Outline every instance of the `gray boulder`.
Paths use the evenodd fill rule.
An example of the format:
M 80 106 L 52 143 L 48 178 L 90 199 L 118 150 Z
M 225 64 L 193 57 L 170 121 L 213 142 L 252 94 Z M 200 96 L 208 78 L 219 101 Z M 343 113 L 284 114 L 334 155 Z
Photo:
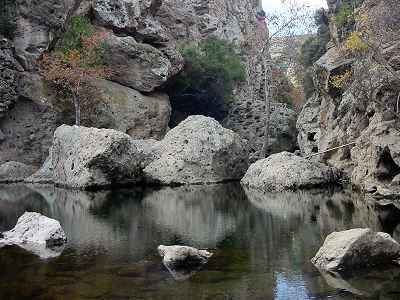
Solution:
M 195 248 L 186 246 L 166 246 L 160 245 L 158 248 L 159 255 L 163 258 L 163 263 L 164 265 L 176 280 L 184 280 L 190 277 L 196 273 L 203 265 L 207 263 L 210 258 L 213 254 L 206 250 L 199 250 Z
M 86 189 L 126 185 L 136 183 L 142 181 L 142 169 L 155 158 L 154 149 L 155 141 L 150 140 L 146 141 L 138 141 L 134 140 L 128 135 L 118 131 L 109 129 L 100 129 L 62 125 L 55 132 L 50 154 L 51 158 L 51 167 L 53 170 L 53 180 L 55 185 L 79 189 Z
M 24 181 L 24 179 L 28 177 L 34 173 L 38 169 L 34 166 L 28 165 L 18 162 L 12 161 L 0 165 L 0 183 L 12 183 Z
M 166 134 L 171 112 L 171 108 L 168 95 L 163 93 L 153 93 L 145 95 L 135 90 L 107 80 L 97 80 L 94 84 L 96 91 L 96 103 L 90 112 L 83 111 L 82 113 L 88 116 L 87 123 L 94 127 L 114 129 L 128 134 L 135 139 L 161 139 Z
M 121 84 L 143 92 L 150 92 L 165 83 L 169 77 L 173 75 L 173 66 L 166 56 L 159 50 L 147 44 L 139 43 L 132 37 L 121 37 L 110 35 L 107 41 L 108 45 L 105 56 L 105 60 L 109 66 L 112 72 L 111 79 Z
M 215 183 L 241 179 L 248 167 L 248 151 L 246 143 L 241 137 L 232 131 L 224 128 L 215 120 L 211 118 L 202 116 L 190 116 L 176 127 L 168 132 L 164 139 L 159 143 L 160 157 L 148 165 L 144 171 L 148 180 L 165 185 Z
M 282 152 L 280 153 L 271 155 L 270 157 L 258 161 L 251 165 L 243 179 L 241 181 L 242 185 L 266 191 L 277 191 L 301 189 L 320 186 L 324 184 L 335 183 L 339 181 L 340 173 L 337 169 L 330 167 L 318 162 L 311 161 L 307 159 L 288 152 Z
M 51 219 L 38 213 L 26 212 L 19 218 L 15 227 L 11 230 L 3 233 L 3 239 L 0 240 L 0 246 L 12 245 L 16 245 L 29 251 L 43 258 L 48 258 L 58 256 L 61 252 L 59 246 L 63 246 L 67 241 L 66 236 L 60 224 L 57 220 Z
M 326 239 L 323 245 L 312 259 L 312 263 L 319 269 L 323 271 L 341 272 L 352 271 L 358 269 L 379 265 L 392 264 L 400 259 L 400 246 L 389 234 L 381 232 L 375 232 L 368 228 L 358 228 L 345 231 L 331 233 Z

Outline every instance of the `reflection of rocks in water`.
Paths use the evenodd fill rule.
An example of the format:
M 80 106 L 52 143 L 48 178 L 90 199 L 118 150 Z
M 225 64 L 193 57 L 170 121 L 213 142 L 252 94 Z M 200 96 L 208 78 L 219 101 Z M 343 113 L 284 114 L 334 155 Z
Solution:
M 352 274 L 351 278 L 343 277 L 339 274 L 335 273 L 327 273 L 323 272 L 321 273 L 328 285 L 334 288 L 347 291 L 355 295 L 365 297 L 372 297 L 375 299 L 382 299 L 383 295 L 398 294 L 400 291 L 400 287 L 397 285 L 400 278 L 400 268 L 389 268 L 391 269 L 373 270 L 367 273 L 357 274 Z
M 376 231 L 381 231 L 382 228 L 375 202 L 368 201 L 360 195 L 346 191 L 340 190 L 336 191 L 322 190 L 315 190 L 294 192 L 276 193 L 266 193 L 251 189 L 246 189 L 246 194 L 251 203 L 258 208 L 268 212 L 277 217 L 294 222 L 292 228 L 296 228 L 301 223 L 317 222 L 323 237 L 334 231 L 339 231 L 356 227 L 368 227 Z
M 151 192 L 144 197 L 143 204 L 145 206 L 147 217 L 152 220 L 158 225 L 181 237 L 186 243 L 203 248 L 213 248 L 228 235 L 235 231 L 239 221 L 237 217 L 238 211 L 236 206 L 240 205 L 240 199 L 244 196 L 239 184 L 225 184 L 223 185 L 187 186 L 172 188 L 164 188 L 160 190 Z
M 39 194 L 27 187 L 23 185 L 0 185 L 0 232 L 8 230 L 12 228 L 16 223 L 18 219 L 24 212 L 29 211 L 39 212 L 45 215 L 48 215 L 49 207 L 45 199 Z

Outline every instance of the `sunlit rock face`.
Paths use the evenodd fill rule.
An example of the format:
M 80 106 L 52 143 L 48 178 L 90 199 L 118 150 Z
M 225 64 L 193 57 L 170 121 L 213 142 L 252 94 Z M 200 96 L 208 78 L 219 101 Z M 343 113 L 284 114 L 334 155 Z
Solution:
M 54 137 L 50 155 L 53 178 L 53 183 L 59 186 L 76 189 L 86 189 L 117 186 L 130 185 L 143 181 L 142 169 L 155 159 L 153 148 L 155 141 L 149 140 L 133 140 L 130 136 L 119 131 L 108 129 L 102 129 L 63 125 L 56 130 Z
M 157 144 L 160 156 L 148 165 L 144 170 L 147 181 L 153 182 L 164 185 L 189 184 L 207 184 L 218 183 L 241 179 L 247 170 L 248 164 L 248 149 L 246 141 L 236 133 L 228 129 L 222 127 L 215 119 L 203 116 L 190 116 L 176 127 L 169 131 L 164 139 Z
M 241 182 L 241 184 L 247 187 L 268 191 L 278 191 L 305 189 L 325 185 L 333 185 L 339 181 L 340 175 L 339 170 L 325 165 L 321 163 L 312 161 L 288 152 L 283 152 L 271 155 L 267 158 L 259 160 L 250 166 Z
M 387 69 L 369 57 L 352 59 L 342 53 L 341 49 L 348 33 L 348 28 L 338 29 L 334 21 L 330 22 L 330 29 L 333 40 L 333 45 L 315 64 L 315 80 L 317 90 L 314 96 L 308 100 L 301 113 L 297 122 L 297 127 L 299 131 L 298 142 L 303 155 L 324 151 L 339 146 L 351 143 L 351 145 L 321 154 L 321 159 L 331 165 L 345 170 L 353 185 L 360 189 L 374 194 L 378 197 L 398 198 L 400 194 L 398 182 L 394 179 L 400 173 L 399 150 L 399 134 L 398 130 L 399 120 L 395 113 L 399 91 L 399 84 L 395 74 L 399 70 L 398 59 L 400 48 L 399 34 L 400 26 L 399 20 L 400 12 L 398 2 L 393 0 L 385 1 L 365 0 L 357 11 L 363 17 L 358 19 L 354 27 L 361 32 L 366 31 L 380 41 L 380 45 L 385 45 L 379 51 L 393 73 L 388 73 Z M 351 84 L 340 89 L 333 88 L 330 82 L 333 77 L 346 71 L 351 69 L 354 77 Z M 330 0 L 328 4 L 330 17 L 335 18 L 334 14 L 340 11 L 341 1 Z M 369 84 L 359 84 L 364 80 L 371 80 Z M 373 93 L 372 99 L 368 94 Z

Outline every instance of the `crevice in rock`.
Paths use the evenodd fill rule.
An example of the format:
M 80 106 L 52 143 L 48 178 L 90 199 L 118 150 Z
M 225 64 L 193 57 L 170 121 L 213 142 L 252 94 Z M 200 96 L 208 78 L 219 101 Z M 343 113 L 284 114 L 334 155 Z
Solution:
M 388 147 L 386 147 L 383 151 L 378 161 L 377 168 L 376 172 L 375 173 L 378 179 L 383 180 L 387 180 L 391 181 L 396 175 L 400 174 L 400 168 L 395 162 L 392 157 L 392 156 Z

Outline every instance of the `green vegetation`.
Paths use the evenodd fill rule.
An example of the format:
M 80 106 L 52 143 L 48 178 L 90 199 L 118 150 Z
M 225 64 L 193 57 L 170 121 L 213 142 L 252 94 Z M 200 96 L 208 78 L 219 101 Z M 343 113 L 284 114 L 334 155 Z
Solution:
M 82 44 L 82 39 L 89 37 L 94 34 L 95 30 L 94 26 L 93 26 L 88 18 L 84 16 L 75 16 L 71 18 L 71 22 L 69 27 L 67 31 L 63 35 L 57 46 L 58 50 L 60 50 L 65 53 L 71 50 L 77 50 L 82 49 L 83 45 Z
M 0 0 L 0 34 L 6 37 L 6 38 L 13 39 L 16 28 L 16 22 L 15 18 L 16 16 L 16 4 L 15 0 Z
M 354 29 L 353 28 L 355 23 L 355 11 L 363 2 L 363 0 L 343 0 L 341 4 L 339 9 L 335 15 L 335 22 L 338 28 L 344 30 L 344 32 L 350 31 Z
M 342 27 L 346 25 L 352 18 L 353 14 L 353 8 L 350 4 L 346 3 L 344 3 L 340 8 L 338 12 L 335 16 L 335 21 L 338 27 Z
M 95 89 L 92 85 L 92 82 L 97 79 L 107 78 L 111 75 L 111 71 L 105 66 L 104 56 L 106 48 L 107 31 L 96 31 L 89 21 L 86 17 L 73 17 L 69 29 L 60 40 L 55 49 L 52 53 L 45 53 L 39 62 L 41 73 L 46 81 L 51 85 L 57 87 L 57 92 L 60 92 L 72 101 L 74 105 L 76 125 L 80 125 L 80 118 L 81 104 L 90 103 L 94 100 Z
M 175 94 L 207 94 L 207 97 L 216 99 L 221 98 L 228 100 L 232 93 L 235 83 L 245 80 L 245 69 L 234 45 L 223 40 L 215 38 L 209 38 L 196 45 L 192 45 L 182 48 L 181 51 L 186 63 L 184 70 L 178 77 L 174 86 Z

